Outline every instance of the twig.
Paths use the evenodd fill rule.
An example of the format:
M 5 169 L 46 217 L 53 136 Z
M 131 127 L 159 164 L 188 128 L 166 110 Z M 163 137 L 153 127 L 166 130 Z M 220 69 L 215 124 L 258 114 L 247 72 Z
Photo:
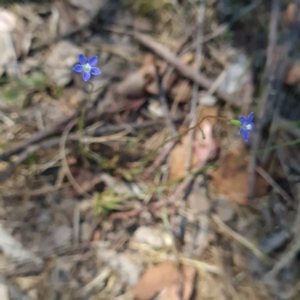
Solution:
M 298 196 L 298 205 L 297 214 L 294 222 L 293 229 L 293 233 L 295 234 L 294 241 L 294 242 L 284 255 L 276 262 L 271 271 L 270 271 L 264 276 L 267 278 L 272 278 L 277 275 L 277 274 L 283 267 L 292 262 L 293 258 L 294 260 L 300 248 L 300 235 L 299 231 L 300 225 L 300 200 Z M 299 195 L 300 189 L 300 187 L 298 183 L 297 191 L 297 195 Z
M 14 147 L 0 154 L 0 160 L 5 160 L 9 158 L 11 156 L 17 154 L 30 145 L 36 143 L 49 136 L 59 131 L 67 125 L 70 121 L 75 119 L 78 115 L 78 111 L 71 116 L 66 117 L 57 122 L 56 124 L 45 129 L 44 131 L 38 132 L 32 135 L 32 137 L 26 140 L 19 143 Z
M 158 168 L 165 159 L 172 149 L 175 146 L 176 142 L 175 140 L 168 142 L 161 150 L 159 154 L 152 164 L 147 168 L 144 170 L 143 174 L 143 178 L 147 178 L 154 172 L 156 168 Z
M 270 70 L 269 66 L 272 66 L 271 61 L 275 60 L 274 59 L 275 47 L 276 45 L 277 29 L 279 18 L 279 12 L 280 0 L 272 0 L 272 8 L 269 29 L 269 35 L 267 64 L 265 68 L 264 75 L 266 76 L 268 72 L 269 79 L 267 87 L 265 88 L 261 98 L 259 102 L 258 114 L 255 128 L 253 134 L 253 141 L 251 149 L 253 154 L 251 155 L 249 163 L 248 178 L 248 184 L 249 188 L 248 197 L 253 199 L 254 194 L 256 178 L 256 174 L 255 172 L 257 164 L 257 159 L 255 153 L 259 146 L 261 138 L 261 132 L 264 125 L 267 119 L 265 114 L 267 102 L 270 95 L 274 96 L 274 84 L 275 78 L 274 73 L 277 67 L 278 63 L 273 65 L 272 70 Z
M 60 142 L 60 137 L 55 137 L 32 146 L 28 147 L 22 152 L 21 152 L 13 162 L 9 163 L 8 167 L 0 172 L 0 183 L 5 181 L 11 174 L 16 166 L 20 164 L 30 155 L 41 149 L 45 149 L 54 148 L 58 146 Z M 130 128 L 135 129 L 151 127 L 161 124 L 165 122 L 162 118 L 154 121 L 146 121 L 142 123 L 135 123 L 112 125 L 106 125 L 99 128 L 95 129 L 94 134 L 99 135 L 105 134 L 109 134 Z M 98 137 L 92 138 L 85 135 L 82 138 L 82 143 L 103 142 L 107 141 L 107 137 Z M 77 141 L 81 137 L 75 133 L 73 134 L 69 134 L 67 138 L 68 141 Z M 180 118 L 176 119 L 173 121 L 179 121 L 182 119 Z M 85 134 L 87 133 L 85 130 Z M 118 135 L 119 138 L 119 132 Z
M 203 28 L 205 13 L 205 0 L 202 0 L 200 4 L 198 10 L 197 31 L 197 35 L 196 42 L 197 40 L 195 67 L 195 74 L 197 75 L 201 68 L 202 46 L 202 40 L 201 40 L 203 32 Z M 190 109 L 190 119 L 191 119 L 189 127 L 195 127 L 197 120 L 197 111 L 196 111 L 199 94 L 198 90 L 199 86 L 195 81 L 193 85 L 192 95 L 192 99 Z M 191 164 L 192 150 L 192 142 L 194 134 L 194 128 L 188 132 L 187 141 L 187 151 L 185 165 L 185 171 L 188 172 L 190 168 Z
M 159 82 L 158 75 L 158 71 L 156 67 L 155 70 L 155 80 L 157 84 L 159 87 L 159 95 L 160 101 L 162 105 L 165 117 L 166 117 L 167 123 L 170 130 L 171 136 L 175 138 L 178 138 L 178 133 L 174 123 L 170 115 L 170 113 L 166 99 L 164 90 L 162 86 Z
M 118 212 L 110 214 L 110 218 L 113 219 L 121 219 L 129 217 L 135 216 L 141 212 L 149 210 L 153 208 L 157 208 L 156 209 L 161 207 L 171 205 L 169 206 L 174 206 L 176 201 L 181 195 L 191 182 L 194 178 L 196 174 L 203 165 L 202 161 L 201 163 L 197 164 L 193 170 L 193 173 L 190 174 L 186 176 L 182 182 L 178 185 L 173 195 L 168 198 L 161 201 L 158 201 L 147 206 L 145 206 L 139 209 L 135 209 L 128 211 L 122 212 Z
M 73 241 L 76 247 L 78 245 L 79 241 L 80 224 L 80 211 L 78 203 L 77 203 L 74 208 L 73 217 Z
M 222 24 L 217 27 L 214 31 L 208 34 L 201 36 L 202 42 L 203 43 L 205 43 L 213 39 L 227 31 L 235 22 L 239 20 L 243 17 L 248 14 L 259 5 L 262 1 L 263 0 L 259 0 L 255 2 L 250 4 L 243 9 L 230 21 L 225 24 Z M 188 51 L 191 51 L 197 48 L 197 44 L 195 41 L 188 49 Z
M 167 48 L 157 42 L 149 36 L 142 34 L 138 33 L 134 33 L 134 38 L 146 47 L 150 49 L 155 53 L 162 58 L 180 72 L 182 75 L 195 82 L 200 86 L 204 88 L 209 89 L 214 82 L 198 72 L 195 72 L 193 68 L 181 62 L 179 57 L 178 57 Z M 215 94 L 221 99 L 226 101 L 229 100 L 229 96 L 218 89 Z
M 220 230 L 221 232 L 225 233 L 233 238 L 249 250 L 255 255 L 258 259 L 266 261 L 270 259 L 263 253 L 252 243 L 245 238 L 234 231 L 229 227 L 215 214 L 212 215 L 212 220 L 213 220 Z
M 272 187 L 273 187 L 275 191 L 279 193 L 288 203 L 292 203 L 293 201 L 293 199 L 279 186 L 276 182 L 264 169 L 257 165 L 256 170 Z
M 65 128 L 67 124 L 75 119 L 79 116 L 80 109 L 75 112 L 70 116 L 65 117 L 60 120 L 55 124 L 46 128 L 42 131 L 33 134 L 32 137 L 24 141 L 19 142 L 16 146 L 0 154 L 0 160 L 7 160 L 11 156 L 19 153 L 30 145 L 37 143 L 51 135 L 60 132 Z M 86 122 L 93 120 L 93 119 L 102 115 L 105 113 L 112 113 L 121 111 L 125 107 L 122 106 L 115 108 L 110 111 L 102 112 L 104 111 L 95 111 L 90 108 L 93 108 L 94 102 L 90 102 L 84 120 Z M 105 93 L 105 87 L 103 91 Z
M 60 142 L 60 148 L 61 158 L 63 170 L 69 181 L 74 188 L 78 193 L 80 195 L 84 195 L 89 200 L 92 196 L 87 193 L 86 192 L 77 182 L 74 178 L 69 168 L 69 166 L 66 157 L 65 147 L 68 135 L 73 126 L 77 123 L 77 120 L 74 120 L 74 121 L 68 124 L 68 125 L 63 132 Z

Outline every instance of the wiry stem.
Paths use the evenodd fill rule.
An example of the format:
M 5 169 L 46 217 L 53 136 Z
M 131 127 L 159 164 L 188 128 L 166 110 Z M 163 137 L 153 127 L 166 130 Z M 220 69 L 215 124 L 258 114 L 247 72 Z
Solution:
M 80 153 L 84 155 L 83 144 L 81 143 L 81 139 L 83 135 L 84 121 L 85 114 L 87 110 L 88 105 L 91 100 L 91 96 L 94 91 L 94 84 L 91 82 L 89 82 L 87 83 L 91 85 L 91 89 L 88 94 L 88 98 L 83 105 L 82 109 L 81 110 L 81 114 L 78 121 L 78 129 L 80 137 L 79 140 L 79 149 Z

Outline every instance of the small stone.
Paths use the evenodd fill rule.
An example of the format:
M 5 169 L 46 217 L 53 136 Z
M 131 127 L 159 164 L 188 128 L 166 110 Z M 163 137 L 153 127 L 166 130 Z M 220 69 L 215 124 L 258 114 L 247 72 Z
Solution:
M 216 97 L 212 95 L 200 95 L 199 100 L 199 104 L 209 106 L 214 106 L 217 102 L 217 97 Z
M 92 225 L 87 222 L 83 222 L 81 226 L 81 241 L 84 242 L 90 241 L 92 236 L 93 230 L 93 229 Z
M 61 246 L 69 244 L 71 240 L 72 231 L 70 227 L 66 226 L 61 226 L 57 228 L 53 234 L 53 240 L 55 245 L 57 246 Z
M 234 204 L 229 201 L 220 199 L 218 199 L 215 204 L 215 208 L 218 215 L 223 222 L 227 222 L 233 219 L 234 215 L 235 215 Z
M 73 72 L 72 67 L 77 61 L 77 57 L 79 53 L 81 53 L 80 49 L 72 43 L 66 41 L 62 41 L 57 44 L 53 46 L 51 53 L 48 56 L 45 61 L 44 70 L 51 80 L 58 86 L 64 86 L 71 82 L 73 76 Z
M 149 227 L 143 226 L 141 226 L 135 231 L 134 236 L 135 240 L 140 243 L 144 243 L 148 244 L 154 248 L 162 248 L 164 245 L 164 239 L 162 235 L 162 232 L 157 229 Z
M 99 259 L 100 259 L 106 262 L 108 266 L 114 270 L 117 274 L 119 274 L 123 282 L 132 285 L 136 283 L 140 275 L 141 271 L 141 267 L 132 261 L 126 254 L 122 253 L 118 253 L 114 250 L 106 249 L 106 247 L 103 247 L 99 242 L 98 248 L 98 252 L 97 252 Z
M 9 300 L 8 291 L 7 287 L 4 283 L 0 283 L 0 299 L 3 300 Z

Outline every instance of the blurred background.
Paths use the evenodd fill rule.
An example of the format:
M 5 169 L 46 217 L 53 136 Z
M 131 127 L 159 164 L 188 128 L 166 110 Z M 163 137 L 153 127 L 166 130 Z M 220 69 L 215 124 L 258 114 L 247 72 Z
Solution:
M 259 0 L 0 0 L 0 300 L 77 300 L 116 299 L 121 300 L 300 299 L 300 157 L 299 153 L 300 133 L 300 1 Z M 101 74 L 84 83 L 80 73 L 72 71 L 79 54 L 97 57 Z M 248 116 L 252 111 L 254 127 L 247 142 L 230 121 Z

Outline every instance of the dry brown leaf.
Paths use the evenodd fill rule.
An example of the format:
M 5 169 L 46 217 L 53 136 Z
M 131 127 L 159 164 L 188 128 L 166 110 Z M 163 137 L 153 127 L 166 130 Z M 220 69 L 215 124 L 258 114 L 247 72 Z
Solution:
M 211 183 L 215 193 L 219 195 L 225 196 L 229 201 L 232 201 L 241 205 L 246 205 L 248 202 L 247 196 L 248 194 L 248 157 L 246 151 L 242 148 L 236 148 L 227 153 L 227 154 L 223 159 L 221 165 L 217 168 L 211 171 L 210 174 L 212 178 Z M 256 190 L 256 196 L 259 197 L 264 196 L 266 192 L 267 184 L 263 178 L 257 175 Z
M 216 122 L 214 118 L 207 118 L 202 122 L 201 127 L 205 135 L 205 139 L 203 139 L 203 135 L 199 129 L 195 129 L 195 139 L 192 145 L 193 146 L 193 150 L 191 162 L 191 166 L 192 168 L 199 164 L 201 161 L 204 167 L 204 165 L 208 159 L 212 159 L 215 155 L 217 146 L 212 134 L 213 126 Z M 189 147 L 187 139 L 187 133 L 181 138 L 181 143 L 176 145 L 171 152 L 170 159 L 169 180 L 179 178 L 185 175 L 185 166 L 187 151 L 187 147 Z M 218 107 L 202 107 L 198 109 L 198 115 L 197 119 L 200 121 L 206 116 L 216 116 L 218 112 Z M 182 129 L 183 132 L 186 129 Z
M 154 81 L 150 82 L 149 84 L 147 84 L 145 88 L 146 92 L 149 92 L 147 93 L 155 95 L 159 94 L 159 87 L 156 81 Z
M 117 85 L 116 89 L 117 93 L 123 96 L 128 97 L 142 97 L 144 94 L 144 90 L 146 82 L 144 77 L 139 70 L 136 73 L 130 74 L 120 83 Z
M 292 62 L 294 63 L 289 67 L 287 73 L 286 71 L 285 79 L 285 83 L 289 85 L 293 85 L 299 82 L 300 82 L 300 64 L 297 60 L 296 62 Z
M 194 281 L 196 272 L 194 268 L 190 266 L 184 265 L 178 270 L 174 264 L 170 262 L 164 262 L 166 263 L 161 263 L 148 270 L 138 281 L 136 285 L 133 288 L 132 292 L 135 300 L 149 300 L 158 293 L 158 300 L 187 300 L 191 297 L 194 286 Z M 182 297 L 178 296 L 182 295 Z
M 191 64 L 194 60 L 194 53 L 190 52 L 189 52 L 185 54 L 180 58 L 180 59 L 182 63 L 189 64 Z
M 133 21 L 133 26 L 135 30 L 142 31 L 146 31 L 150 32 L 153 31 L 153 23 L 148 19 L 140 16 L 136 16 Z
M 201 122 L 205 117 L 206 119 L 212 126 L 216 124 L 217 120 L 215 117 L 218 116 L 219 107 L 217 106 L 202 106 L 198 108 L 198 113 L 197 122 Z
M 284 22 L 288 25 L 294 20 L 295 8 L 295 4 L 293 3 L 289 3 L 284 14 Z
M 192 89 L 190 84 L 187 80 L 181 79 L 183 80 L 178 80 L 178 81 L 172 88 L 170 92 L 170 96 L 175 102 L 182 103 L 187 102 L 187 100 L 191 98 L 192 93 Z
M 183 265 L 179 272 L 177 269 L 178 274 L 177 278 L 178 279 L 174 282 L 168 287 L 161 292 L 158 297 L 157 300 L 189 300 L 193 292 L 195 275 L 196 273 L 194 268 L 190 266 L 184 265 Z
M 145 300 L 149 299 L 161 291 L 165 288 L 171 285 L 176 280 L 177 276 L 177 271 L 173 263 L 169 262 L 164 262 L 166 263 L 161 263 L 148 270 L 145 274 L 142 275 L 135 286 L 134 286 L 132 291 L 135 300 Z
M 152 83 L 155 75 L 155 70 L 154 59 L 152 55 L 145 55 L 143 64 L 140 69 L 133 73 L 128 75 L 122 82 L 117 85 L 116 89 L 118 94 L 126 97 L 133 98 L 138 98 L 143 96 L 145 91 L 146 87 Z

